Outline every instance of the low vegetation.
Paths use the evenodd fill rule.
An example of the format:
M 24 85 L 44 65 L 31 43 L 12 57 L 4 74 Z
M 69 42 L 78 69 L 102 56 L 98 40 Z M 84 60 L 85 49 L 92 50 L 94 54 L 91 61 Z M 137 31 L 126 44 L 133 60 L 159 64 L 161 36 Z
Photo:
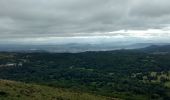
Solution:
M 44 86 L 39 85 L 27 84 L 19 82 L 10 81 L 6 80 L 0 80 L 0 100 L 116 100 L 118 99 L 113 99 L 100 96 L 97 96 L 86 93 L 78 93 L 64 89 L 61 89 L 55 88 Z

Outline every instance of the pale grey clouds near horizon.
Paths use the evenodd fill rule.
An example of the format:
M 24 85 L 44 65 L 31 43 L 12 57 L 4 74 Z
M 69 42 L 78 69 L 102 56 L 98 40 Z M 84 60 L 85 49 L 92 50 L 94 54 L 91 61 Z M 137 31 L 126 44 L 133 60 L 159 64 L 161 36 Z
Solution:
M 11 41 L 9 40 L 15 41 L 23 39 L 29 40 L 34 39 L 34 41 L 42 41 L 44 40 L 48 42 L 47 39 L 52 42 L 51 38 L 64 37 L 88 37 L 93 38 L 106 36 L 109 37 L 113 37 L 113 39 L 117 39 L 117 37 L 125 37 L 127 40 L 133 37 L 140 38 L 146 40 L 146 39 L 163 40 L 168 40 L 170 37 L 170 9 L 169 11 L 170 4 L 170 0 L 0 0 L 0 39 L 4 41 Z M 63 42 L 68 40 L 63 38 Z

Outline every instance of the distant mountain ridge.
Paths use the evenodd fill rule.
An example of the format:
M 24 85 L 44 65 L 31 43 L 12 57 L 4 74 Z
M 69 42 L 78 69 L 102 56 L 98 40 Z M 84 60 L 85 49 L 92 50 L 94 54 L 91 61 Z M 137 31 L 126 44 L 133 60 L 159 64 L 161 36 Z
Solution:
M 44 52 L 61 53 L 66 52 L 70 53 L 74 53 L 90 51 L 110 51 L 114 50 L 129 49 L 136 49 L 143 48 L 142 50 L 146 50 L 144 48 L 148 49 L 151 49 L 151 47 L 149 46 L 157 46 L 155 45 L 161 46 L 166 45 L 170 45 L 170 43 L 143 43 L 129 44 L 109 43 L 103 44 L 105 43 L 97 44 L 80 44 L 72 43 L 70 44 L 64 44 L 48 45 L 23 45 L 9 44 L 5 45 L 7 44 L 0 44 L 0 51 L 15 52 Z M 150 48 L 147 48 L 149 47 L 150 47 Z
M 152 45 L 150 46 L 149 46 L 145 48 L 140 49 L 141 51 L 148 52 L 154 52 L 152 53 L 156 52 L 154 53 L 160 53 L 158 52 L 162 53 L 160 52 L 164 53 L 162 52 L 167 53 L 165 52 L 170 53 L 170 45 Z

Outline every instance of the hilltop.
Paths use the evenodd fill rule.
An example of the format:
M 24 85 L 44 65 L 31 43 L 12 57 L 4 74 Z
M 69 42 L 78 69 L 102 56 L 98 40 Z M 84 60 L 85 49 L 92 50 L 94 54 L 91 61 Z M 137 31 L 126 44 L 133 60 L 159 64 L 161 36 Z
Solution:
M 28 84 L 20 82 L 11 81 L 7 80 L 0 80 L 0 100 L 110 100 L 105 98 L 105 97 L 93 95 L 86 93 L 75 93 L 75 92 L 64 89 L 54 88 L 46 86 L 36 85 L 32 84 Z M 113 98 L 112 100 L 114 100 Z

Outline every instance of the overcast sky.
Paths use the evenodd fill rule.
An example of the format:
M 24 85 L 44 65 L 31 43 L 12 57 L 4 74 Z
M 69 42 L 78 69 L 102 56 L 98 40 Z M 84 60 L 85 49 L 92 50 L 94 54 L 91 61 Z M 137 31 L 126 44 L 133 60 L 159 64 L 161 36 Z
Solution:
M 111 41 L 123 41 L 144 42 L 148 41 L 157 42 L 170 42 L 170 0 L 0 0 L 0 41 L 3 42 L 39 43 L 58 43 L 81 42 L 99 42 L 104 41 L 108 42 Z

